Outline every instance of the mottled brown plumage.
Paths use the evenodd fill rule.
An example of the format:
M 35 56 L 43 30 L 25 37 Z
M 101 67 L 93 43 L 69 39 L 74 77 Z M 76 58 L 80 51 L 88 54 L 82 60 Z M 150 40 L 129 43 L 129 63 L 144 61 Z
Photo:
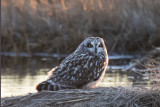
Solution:
M 68 89 L 73 88 L 71 89 L 78 88 L 92 88 L 96 86 L 102 79 L 106 70 L 108 62 L 108 57 L 107 52 L 103 39 L 98 37 L 91 37 L 86 39 L 79 45 L 79 46 L 74 53 L 73 53 L 64 59 L 60 65 L 52 69 L 49 73 L 49 78 L 45 81 L 37 85 L 36 89 L 39 91 L 44 90 L 51 90 L 56 91 L 60 89 Z

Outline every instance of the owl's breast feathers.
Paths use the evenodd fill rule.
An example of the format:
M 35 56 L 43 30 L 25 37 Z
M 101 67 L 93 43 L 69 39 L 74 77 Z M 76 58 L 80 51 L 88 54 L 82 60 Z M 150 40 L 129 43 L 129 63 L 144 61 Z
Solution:
M 98 80 L 99 78 L 102 74 L 104 70 L 104 69 L 107 65 L 107 60 L 105 55 L 104 54 L 100 54 L 99 56 L 91 54 L 90 55 L 86 54 L 72 54 L 66 58 L 54 71 L 48 80 L 52 80 L 55 83 L 70 86 L 75 86 L 76 88 L 80 88 L 89 83 L 90 82 Z

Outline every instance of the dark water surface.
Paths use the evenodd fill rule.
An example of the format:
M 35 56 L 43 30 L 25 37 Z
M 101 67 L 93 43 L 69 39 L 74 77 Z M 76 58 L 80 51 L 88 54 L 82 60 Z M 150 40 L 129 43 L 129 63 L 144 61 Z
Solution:
M 2 56 L 2 64 L 1 75 L 2 73 L 1 80 L 1 97 L 5 97 L 21 95 L 27 95 L 25 94 L 36 92 L 35 88 L 36 84 L 46 79 L 47 79 L 47 72 L 52 68 L 59 64 L 64 59 L 62 58 L 59 59 L 46 57 L 47 58 L 37 57 L 16 57 Z M 110 86 L 126 86 L 131 85 L 129 86 L 135 85 L 139 85 L 147 87 L 150 87 L 151 83 L 148 78 L 142 76 L 134 73 L 129 72 L 125 72 L 112 70 L 107 70 L 107 71 L 104 78 L 100 84 L 98 85 L 101 86 L 105 87 Z M 111 67 L 110 63 L 109 64 Z

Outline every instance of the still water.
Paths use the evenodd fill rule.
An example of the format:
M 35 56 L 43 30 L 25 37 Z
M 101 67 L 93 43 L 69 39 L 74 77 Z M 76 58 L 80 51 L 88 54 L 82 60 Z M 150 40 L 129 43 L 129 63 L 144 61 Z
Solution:
M 31 58 L 19 57 L 21 58 L 13 57 L 6 57 L 2 56 L 1 59 L 2 57 L 1 82 L 1 97 L 8 97 L 12 96 L 25 95 L 29 93 L 33 93 L 37 92 L 35 89 L 36 84 L 46 79 L 47 79 L 47 73 L 51 68 L 56 66 L 57 65 L 61 62 L 63 58 L 61 59 L 47 58 L 37 57 Z M 107 71 L 104 78 L 100 84 L 98 85 L 103 87 L 112 86 L 126 86 L 130 85 L 130 86 L 134 85 L 138 85 L 142 86 L 149 87 L 151 83 L 150 82 L 148 79 L 149 78 L 145 78 L 140 75 L 134 73 L 128 72 L 129 73 L 120 71 L 107 70 Z

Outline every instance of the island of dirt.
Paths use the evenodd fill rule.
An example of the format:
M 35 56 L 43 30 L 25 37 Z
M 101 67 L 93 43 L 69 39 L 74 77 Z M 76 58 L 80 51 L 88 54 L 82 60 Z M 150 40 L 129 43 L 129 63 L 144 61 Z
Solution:
M 31 93 L 27 95 L 23 96 L 14 97 L 4 98 L 1 99 L 1 106 L 4 107 L 52 107 L 160 107 L 160 89 L 157 84 L 154 88 L 150 89 L 139 87 L 100 87 L 92 89 L 87 90 L 79 89 L 71 89 L 55 91 L 44 91 L 35 93 Z

